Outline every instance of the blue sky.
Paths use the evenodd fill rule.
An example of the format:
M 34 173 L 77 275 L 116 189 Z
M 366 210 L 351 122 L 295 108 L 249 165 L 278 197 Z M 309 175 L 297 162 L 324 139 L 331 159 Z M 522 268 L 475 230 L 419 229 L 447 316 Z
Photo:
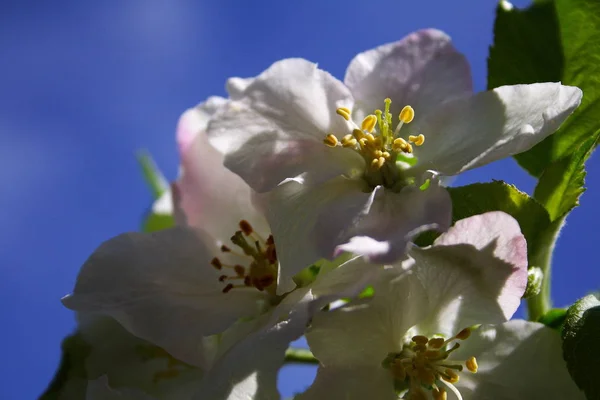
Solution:
M 230 76 L 254 76 L 280 58 L 295 56 L 307 58 L 341 78 L 349 61 L 356 53 L 397 39 L 416 29 L 434 27 L 447 31 L 471 63 L 476 90 L 485 89 L 487 48 L 491 42 L 495 0 L 457 3 L 444 0 L 402 1 L 305 0 L 301 2 L 261 1 L 108 0 L 97 2 L 67 1 L 60 2 L 8 1 L 0 3 L 0 176 L 4 189 L 0 201 L 0 269 L 0 315 L 2 319 L 1 342 L 5 344 L 1 372 L 0 399 L 32 399 L 41 393 L 51 378 L 59 361 L 61 339 L 74 328 L 73 314 L 61 306 L 59 299 L 71 290 L 80 265 L 100 242 L 123 231 L 138 229 L 141 216 L 151 200 L 133 156 L 136 149 L 147 148 L 170 179 L 176 176 L 178 164 L 173 131 L 180 112 L 211 95 L 224 95 L 224 82 Z M 580 207 L 569 218 L 556 251 L 553 291 L 556 304 L 564 305 L 599 287 L 599 273 L 591 250 L 595 244 L 595 206 L 600 200 L 600 164 L 595 156 L 589 163 L 588 186 Z M 531 192 L 534 183 L 511 159 L 468 173 L 456 184 L 503 179 Z M 287 396 L 308 383 L 315 369 L 293 367 L 282 372 L 282 390 Z

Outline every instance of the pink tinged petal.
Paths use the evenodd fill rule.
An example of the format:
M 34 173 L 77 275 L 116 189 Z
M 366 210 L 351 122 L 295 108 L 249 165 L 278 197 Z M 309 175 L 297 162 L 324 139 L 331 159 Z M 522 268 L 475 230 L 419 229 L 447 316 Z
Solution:
M 396 400 L 398 397 L 394 389 L 394 383 L 392 377 L 389 372 L 380 366 L 375 367 L 358 367 L 354 368 L 348 367 L 331 368 L 323 367 L 319 367 L 315 380 L 311 387 L 301 395 L 294 397 L 298 400 L 363 400 L 367 399 L 388 400 Z M 352 349 L 344 349 L 344 351 L 352 351 Z
M 400 193 L 395 193 L 380 187 L 373 192 L 373 200 L 370 206 L 358 220 L 356 224 L 345 236 L 347 242 L 336 247 L 336 254 L 345 251 L 363 255 L 372 262 L 379 263 L 393 263 L 404 256 L 407 244 L 420 233 L 426 230 L 434 229 L 440 231 L 447 230 L 451 223 L 451 199 L 445 188 L 432 183 L 425 191 L 413 186 L 408 186 L 402 189 Z M 345 218 L 351 219 L 352 215 Z
M 458 221 L 454 227 L 444 234 L 429 248 L 413 248 L 408 254 L 416 261 L 412 270 L 422 282 L 429 299 L 429 307 L 428 316 L 416 330 L 427 335 L 441 333 L 450 336 L 471 325 L 487 323 L 500 323 L 509 319 L 515 312 L 519 304 L 527 283 L 527 267 L 526 244 L 516 221 L 508 215 L 500 212 L 491 212 Z
M 202 233 L 183 228 L 175 228 L 150 234 L 132 233 L 122 234 L 102 244 L 83 265 L 72 294 L 63 298 L 63 305 L 78 312 L 104 314 L 114 318 L 133 334 L 160 346 L 177 358 L 194 365 L 201 366 L 206 362 L 200 345 L 202 337 L 221 332 L 239 318 L 254 316 L 259 313 L 257 302 L 263 300 L 265 295 L 254 289 L 235 289 L 225 294 L 221 292 L 225 284 L 217 279 L 222 272 L 215 270 L 210 264 L 215 250 L 211 248 L 211 239 Z
M 471 335 L 452 356 L 457 359 L 465 359 L 475 355 L 479 367 L 477 374 L 461 373 L 461 380 L 454 385 L 459 389 L 464 400 L 509 400 L 532 399 L 563 399 L 584 400 L 585 396 L 577 387 L 571 379 L 562 356 L 560 333 L 539 323 L 520 320 L 513 320 L 497 326 L 482 326 Z
M 343 135 L 350 132 L 346 121 L 334 112 L 340 106 L 352 108 L 352 98 L 349 91 L 342 83 L 326 72 L 321 70 L 314 64 L 302 59 L 287 59 L 275 63 L 243 89 L 244 95 L 237 101 L 231 101 L 220 116 L 211 121 L 208 132 L 212 144 L 226 155 L 225 165 L 239 175 L 258 192 L 268 191 L 287 178 L 292 178 L 309 171 L 322 180 L 364 166 L 362 158 L 350 150 L 330 149 L 322 143 L 328 133 Z
M 201 132 L 205 132 L 210 118 L 222 108 L 227 102 L 227 100 L 223 98 L 215 96 L 211 96 L 204 102 L 193 108 L 186 110 L 181 116 L 178 123 L 176 139 L 181 153 L 186 153 L 189 147 L 197 135 Z
M 453 175 L 527 150 L 557 130 L 562 123 L 580 104 L 582 92 L 578 87 L 564 86 L 559 83 L 537 83 L 528 85 L 503 86 L 490 91 L 479 93 L 469 98 L 458 99 L 445 103 L 429 114 L 425 120 L 418 123 L 417 130 L 425 136 L 426 142 L 423 146 L 414 148 L 414 152 L 419 161 L 414 171 L 435 170 L 447 175 Z
M 443 32 L 433 29 L 428 29 L 415 32 L 396 42 L 384 45 L 357 55 L 348 67 L 344 81 L 351 90 L 359 108 L 370 114 L 373 110 L 382 108 L 384 98 L 389 97 L 392 101 L 392 113 L 396 119 L 400 111 L 406 105 L 411 105 L 416 111 L 416 121 L 438 105 L 447 100 L 472 93 L 472 83 L 469 66 L 465 57 L 454 48 L 449 37 Z
M 220 240 L 227 241 L 237 231 L 240 220 L 247 220 L 260 234 L 268 236 L 270 232 L 263 215 L 255 209 L 252 203 L 252 192 L 249 186 L 238 176 L 223 166 L 223 157 L 208 141 L 205 131 L 209 116 L 226 101 L 218 97 L 219 100 L 208 101 L 193 109 L 186 111 L 181 118 L 178 130 L 181 158 L 181 171 L 179 179 L 174 184 L 173 196 L 179 223 L 203 229 Z M 186 138 L 191 135 L 193 139 L 187 143 Z

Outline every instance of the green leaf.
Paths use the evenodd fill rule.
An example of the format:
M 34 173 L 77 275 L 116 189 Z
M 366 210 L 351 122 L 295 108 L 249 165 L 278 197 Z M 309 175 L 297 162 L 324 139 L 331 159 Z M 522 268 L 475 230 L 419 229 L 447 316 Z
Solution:
M 161 195 L 169 189 L 169 183 L 157 166 L 152 157 L 147 151 L 139 151 L 136 156 L 144 177 L 152 193 L 154 200 L 158 199 Z
M 600 399 L 600 381 L 597 376 L 600 369 L 600 323 L 600 301 L 593 295 L 588 295 L 578 301 L 569 308 L 562 331 L 563 345 L 563 356 L 567 364 L 568 370 L 578 387 L 584 391 L 588 399 Z
M 504 85 L 523 84 L 548 81 L 559 81 L 562 76 L 562 69 L 563 59 L 557 20 L 554 6 L 551 2 L 536 4 L 525 10 L 520 10 L 508 7 L 502 1 L 497 8 L 494 30 L 494 42 L 490 49 L 488 60 L 488 90 Z
M 175 226 L 175 222 L 173 216 L 169 214 L 160 214 L 152 212 L 144 219 L 142 228 L 143 232 L 153 232 L 170 228 Z
M 514 186 L 501 181 L 494 181 L 490 183 L 478 183 L 460 187 L 448 188 L 453 202 L 453 222 L 460 219 L 490 211 L 503 211 L 513 216 L 519 223 L 521 230 L 527 241 L 529 252 L 535 244 L 540 232 L 546 229 L 550 223 L 547 211 L 536 201 L 525 193 L 520 191 Z
M 551 221 L 553 221 L 569 212 L 575 207 L 579 205 L 579 198 L 585 190 L 584 186 L 586 173 L 584 168 L 585 162 L 589 157 L 594 146 L 595 138 L 590 138 L 582 144 L 576 152 L 562 159 L 556 161 L 549 165 L 541 176 L 535 189 L 534 196 L 545 207 L 549 213 Z
M 596 0 L 556 0 L 536 3 L 526 10 L 513 9 L 509 10 L 499 5 L 494 30 L 494 44 L 490 51 L 488 63 L 488 87 L 492 88 L 501 85 L 553 81 L 560 81 L 566 85 L 578 86 L 584 93 L 583 101 L 578 109 L 565 122 L 558 131 L 528 151 L 515 156 L 520 165 L 533 175 L 539 177 L 556 162 L 576 152 L 589 137 L 598 137 L 600 125 L 599 115 L 600 111 L 600 9 L 600 3 Z M 558 170 L 558 166 L 554 166 L 555 174 Z

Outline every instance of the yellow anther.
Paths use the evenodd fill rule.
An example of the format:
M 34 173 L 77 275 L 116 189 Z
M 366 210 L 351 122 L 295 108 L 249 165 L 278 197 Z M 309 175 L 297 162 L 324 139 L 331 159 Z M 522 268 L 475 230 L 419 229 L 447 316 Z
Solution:
M 359 142 L 350 134 L 347 135 L 343 137 L 341 141 L 342 146 L 346 148 L 354 147 Z
M 362 148 L 363 146 L 363 148 L 367 145 L 368 139 L 366 137 L 362 137 L 364 138 L 359 139 L 359 141 L 358 141 Z
M 409 143 L 407 143 L 406 148 L 403 150 L 407 153 L 413 153 L 413 148 L 411 144 Z
M 323 141 L 325 145 L 329 146 L 330 147 L 336 147 L 338 144 L 338 140 L 336 136 L 332 134 L 328 134 Z
M 418 136 L 409 135 L 409 140 L 417 146 L 419 146 L 423 145 L 425 140 L 425 136 L 423 134 L 419 134 Z
M 396 152 L 400 152 L 402 151 L 404 152 L 407 147 L 408 143 L 402 138 L 398 138 L 394 140 L 392 144 L 392 150 Z
M 428 343 L 429 339 L 425 336 L 421 335 L 417 335 L 417 336 L 412 337 L 412 341 L 418 344 L 424 345 Z
M 443 338 L 432 338 L 434 339 L 430 339 L 428 343 L 429 347 L 436 349 L 439 349 L 444 343 L 445 342 Z
M 445 389 L 434 388 L 432 393 L 433 395 L 434 400 L 447 400 L 447 394 Z
M 371 133 L 367 133 L 366 135 L 365 133 L 365 136 L 369 143 L 374 143 L 375 141 L 375 137 Z
M 443 379 L 448 382 L 453 384 L 459 381 L 459 376 L 454 370 L 447 368 L 444 372 L 446 376 L 443 376 L 442 374 L 442 379 Z
M 349 121 L 350 120 L 351 110 L 345 107 L 341 107 L 336 110 L 336 113 L 341 116 L 347 121 Z
M 465 363 L 466 366 L 469 371 L 473 373 L 476 373 L 478 369 L 478 365 L 475 357 L 470 357 Z
M 377 122 L 377 117 L 374 115 L 369 115 L 362 120 L 361 128 L 364 130 L 371 132 L 373 131 Z
M 358 129 L 354 129 L 352 133 L 355 138 L 360 141 L 361 139 L 365 138 L 365 134 L 362 130 Z
M 373 168 L 380 169 L 385 163 L 385 158 L 381 157 L 377 158 L 374 158 L 371 163 L 371 165 Z
M 415 114 L 414 110 L 411 106 L 407 105 L 408 106 L 403 107 L 399 115 L 399 120 L 404 123 L 410 123 L 414 118 Z
M 382 156 L 383 152 L 380 150 L 375 150 L 374 155 L 374 156 L 378 158 Z
M 382 155 L 385 159 L 389 159 L 391 155 L 390 154 L 389 152 L 385 151 L 382 154 Z
M 471 333 L 471 329 L 470 328 L 466 328 L 462 330 L 454 337 L 460 340 L 465 340 L 469 338 Z

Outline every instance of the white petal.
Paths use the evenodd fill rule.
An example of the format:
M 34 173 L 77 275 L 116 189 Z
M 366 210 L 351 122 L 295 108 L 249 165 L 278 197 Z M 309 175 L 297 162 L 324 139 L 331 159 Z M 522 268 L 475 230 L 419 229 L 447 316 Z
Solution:
M 289 285 L 293 276 L 305 268 L 322 258 L 332 258 L 336 244 L 340 244 L 344 233 L 352 223 L 352 219 L 360 215 L 370 201 L 370 194 L 362 192 L 363 182 L 341 178 L 336 178 L 317 186 L 310 186 L 291 180 L 281 185 L 269 195 L 267 214 L 274 236 L 281 268 L 279 279 L 279 290 L 284 291 Z
M 356 153 L 347 149 L 330 149 L 321 142 L 328 133 L 343 135 L 349 132 L 348 124 L 334 112 L 339 106 L 352 107 L 352 100 L 349 90 L 339 81 L 326 72 L 318 69 L 316 65 L 302 59 L 285 59 L 274 64 L 243 89 L 244 95 L 237 101 L 230 102 L 225 111 L 212 121 L 207 130 L 212 144 L 226 155 L 226 165 L 259 192 L 268 191 L 285 179 L 295 177 L 309 170 L 316 171 L 315 176 L 322 175 L 322 181 L 362 165 L 362 159 Z
M 414 152 L 418 158 L 417 171 L 432 169 L 447 175 L 452 175 L 528 150 L 555 131 L 580 103 L 583 92 L 578 87 L 564 86 L 559 83 L 537 83 L 528 85 L 503 86 L 490 91 L 479 93 L 469 98 L 458 99 L 445 103 L 429 115 L 417 128 L 418 132 L 424 134 L 426 140 L 423 146 L 415 147 Z
M 365 255 L 370 261 L 378 263 L 393 263 L 404 256 L 408 242 L 423 231 L 433 229 L 444 232 L 451 224 L 451 200 L 447 191 L 442 187 L 436 184 L 430 184 L 429 188 L 423 191 L 414 186 L 406 186 L 398 194 L 380 187 L 374 191 L 372 203 L 368 209 L 364 211 L 362 215 L 345 215 L 346 220 L 355 222 L 346 232 L 342 238 L 349 241 L 336 247 L 336 254 L 342 251 Z
M 183 222 L 180 217 L 178 222 L 203 229 L 220 240 L 226 241 L 239 229 L 238 224 L 241 220 L 248 220 L 260 234 L 269 235 L 269 229 L 264 217 L 252 204 L 250 187 L 238 176 L 227 169 L 223 164 L 224 156 L 209 144 L 205 131 L 208 120 L 226 104 L 226 100 L 221 98 L 210 98 L 207 102 L 186 111 L 180 118 L 177 134 L 181 160 L 181 174 L 174 186 L 174 199 L 179 212 L 175 214 L 185 217 Z
M 457 222 L 455 226 L 437 240 L 432 247 L 422 249 L 414 247 L 408 254 L 416 261 L 412 270 L 421 281 L 427 293 L 429 308 L 426 319 L 419 324 L 418 332 L 428 335 L 439 333 L 450 336 L 464 328 L 475 324 L 504 322 L 512 316 L 519 304 L 527 283 L 527 267 L 526 244 L 516 221 L 508 215 L 500 212 L 493 212 L 471 217 Z
M 479 366 L 478 373 L 462 372 L 460 381 L 455 384 L 460 391 L 464 399 L 491 400 L 552 399 L 585 399 L 584 395 L 576 386 L 569 374 L 562 356 L 562 345 L 559 333 L 539 323 L 516 320 L 495 326 L 483 326 L 471 335 L 453 355 L 453 358 L 462 359 L 475 356 Z
M 330 368 L 320 367 L 314 382 L 308 390 L 295 398 L 299 400 L 363 400 L 367 399 L 386 400 L 395 400 L 398 398 L 395 392 L 393 380 L 389 372 L 380 366 L 375 367 L 361 367 L 354 368 L 348 367 Z M 345 351 L 353 351 L 353 349 L 345 349 Z
M 379 272 L 376 280 L 373 284 L 374 290 L 373 298 L 356 301 L 332 311 L 317 313 L 313 318 L 312 324 L 306 335 L 311 350 L 325 367 L 363 367 L 380 368 L 381 363 L 390 352 L 396 352 L 402 349 L 404 335 L 414 325 L 422 319 L 421 311 L 426 308 L 423 288 L 420 282 L 394 269 Z M 361 258 L 349 263 L 362 263 Z M 378 268 L 374 264 L 371 268 Z
M 382 109 L 385 97 L 392 99 L 392 115 L 396 118 L 404 105 L 411 105 L 416 111 L 416 121 L 441 103 L 455 97 L 472 93 L 472 84 L 469 65 L 465 57 L 454 48 L 449 37 L 443 32 L 433 29 L 428 29 L 415 32 L 396 42 L 384 45 L 357 55 L 349 65 L 344 81 L 352 91 L 358 107 L 370 114 L 376 109 Z
M 259 311 L 256 303 L 264 298 L 264 294 L 254 289 L 235 289 L 226 294 L 222 293 L 223 283 L 218 281 L 218 276 L 224 271 L 217 271 L 209 264 L 214 253 L 208 250 L 206 241 L 199 240 L 198 233 L 181 227 L 148 234 L 132 233 L 123 234 L 104 243 L 93 253 L 83 266 L 72 294 L 63 298 L 63 303 L 68 307 L 80 312 L 99 313 L 112 316 L 131 332 L 162 347 L 177 358 L 192 364 L 202 366 L 205 359 L 199 346 L 202 336 L 219 333 L 241 317 L 256 315 Z
M 314 309 L 325 305 L 313 302 L 313 296 L 308 291 L 304 291 L 305 296 L 301 298 L 286 319 L 273 325 L 269 323 L 232 347 L 207 373 L 197 394 L 195 400 L 214 399 L 240 400 L 244 399 L 265 400 L 280 399 L 276 384 L 278 370 L 283 363 L 285 351 L 291 342 L 302 335 Z M 281 314 L 275 313 L 269 319 L 272 323 Z

